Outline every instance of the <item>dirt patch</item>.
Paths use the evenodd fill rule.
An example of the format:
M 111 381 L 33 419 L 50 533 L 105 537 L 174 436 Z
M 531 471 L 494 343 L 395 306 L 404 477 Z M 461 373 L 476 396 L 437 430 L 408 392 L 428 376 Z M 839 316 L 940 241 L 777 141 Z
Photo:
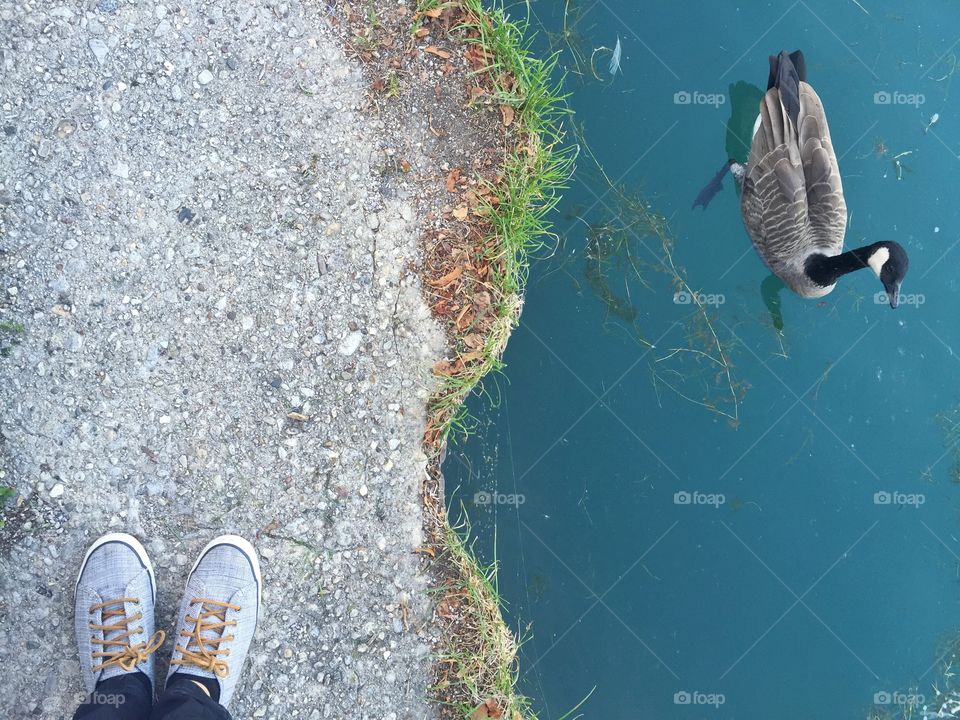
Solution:
M 425 545 L 420 551 L 431 575 L 435 592 L 434 619 L 441 631 L 436 645 L 434 698 L 441 702 L 441 717 L 472 719 L 531 717 L 528 702 L 514 691 L 517 643 L 502 619 L 491 570 L 479 567 L 462 534 L 451 528 L 446 512 L 441 468 L 447 436 L 461 427 L 464 401 L 488 373 L 501 367 L 500 359 L 521 312 L 528 252 L 542 242 L 547 227 L 542 219 L 555 203 L 554 191 L 566 179 L 572 157 L 557 150 L 562 99 L 551 94 L 551 64 L 528 56 L 523 27 L 509 22 L 500 10 L 487 11 L 479 1 L 424 1 L 395 6 L 379 2 L 344 7 L 344 41 L 366 65 L 370 83 L 369 103 L 382 119 L 394 145 L 392 172 L 408 173 L 416 179 L 417 199 L 424 214 L 419 271 L 427 304 L 447 332 L 448 352 L 433 365 L 441 388 L 431 398 L 423 444 L 429 460 L 423 494 Z M 407 160 L 418 155 L 426 167 Z

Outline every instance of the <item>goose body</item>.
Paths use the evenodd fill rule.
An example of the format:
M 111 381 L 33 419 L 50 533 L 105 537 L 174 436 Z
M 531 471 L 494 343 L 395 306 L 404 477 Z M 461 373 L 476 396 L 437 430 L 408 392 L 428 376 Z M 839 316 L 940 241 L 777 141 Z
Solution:
M 770 56 L 770 71 L 767 91 L 761 101 L 746 167 L 734 167 L 734 172 L 742 175 L 741 211 L 745 227 L 761 260 L 794 292 L 805 298 L 819 298 L 832 291 L 840 276 L 869 266 L 883 283 L 892 307 L 896 307 L 899 287 L 908 265 L 906 253 L 896 242 L 881 242 L 844 253 L 843 249 L 847 212 L 838 163 L 822 102 L 813 87 L 806 82 L 806 68 L 802 52 Z

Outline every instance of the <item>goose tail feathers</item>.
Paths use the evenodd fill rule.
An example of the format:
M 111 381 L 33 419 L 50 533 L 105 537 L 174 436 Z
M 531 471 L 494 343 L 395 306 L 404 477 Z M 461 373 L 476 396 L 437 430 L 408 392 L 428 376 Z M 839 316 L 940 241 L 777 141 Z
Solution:
M 769 72 L 767 89 L 776 88 L 782 104 L 795 127 L 797 126 L 800 107 L 799 94 L 799 83 L 806 80 L 806 67 L 804 55 L 800 49 L 788 54 L 785 50 L 778 54 L 769 56 Z

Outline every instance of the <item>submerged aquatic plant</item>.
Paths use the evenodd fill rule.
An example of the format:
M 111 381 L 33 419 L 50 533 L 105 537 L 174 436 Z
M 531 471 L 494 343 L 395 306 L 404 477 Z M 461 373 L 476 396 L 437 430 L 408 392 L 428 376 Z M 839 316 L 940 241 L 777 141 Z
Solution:
M 949 472 L 953 483 L 960 483 L 960 404 L 937 414 L 935 418 L 942 431 L 946 448 L 945 455 L 952 454 L 953 464 Z M 960 646 L 960 638 L 957 645 Z
M 604 188 L 595 205 L 605 212 L 603 223 L 591 223 L 578 217 L 587 227 L 582 273 L 589 287 L 611 314 L 613 327 L 626 332 L 641 345 L 651 350 L 650 375 L 659 399 L 663 389 L 726 418 L 735 426 L 739 421 L 739 405 L 746 386 L 734 379 L 730 354 L 735 339 L 721 335 L 716 322 L 716 311 L 705 297 L 689 284 L 685 272 L 674 261 L 674 238 L 667 218 L 656 212 L 641 194 L 611 180 L 584 139 L 582 127 L 576 129 L 581 149 L 595 164 Z M 653 291 L 656 274 L 666 279 L 675 303 L 686 309 L 686 316 L 678 323 L 683 333 L 683 342 L 661 349 L 642 327 L 640 304 L 631 297 L 631 282 Z

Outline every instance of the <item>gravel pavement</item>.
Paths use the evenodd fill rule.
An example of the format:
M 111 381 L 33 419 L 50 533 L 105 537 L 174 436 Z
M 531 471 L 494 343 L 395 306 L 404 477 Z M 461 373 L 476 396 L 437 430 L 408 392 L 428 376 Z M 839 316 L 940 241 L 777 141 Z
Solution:
M 235 718 L 425 719 L 437 716 L 425 700 L 429 675 L 429 604 L 417 554 L 421 523 L 419 492 L 426 461 L 420 450 L 431 362 L 443 355 L 443 340 L 422 300 L 415 272 L 420 220 L 413 186 L 385 155 L 385 129 L 364 109 L 364 80 L 358 66 L 345 57 L 323 4 L 182 1 L 166 5 L 127 0 L 0 3 L 0 324 L 0 484 L 16 487 L 0 537 L 0 717 L 70 717 L 81 683 L 72 629 L 72 584 L 85 546 L 105 531 L 128 531 L 142 538 L 153 559 L 160 587 L 158 627 L 167 629 L 194 556 L 213 535 L 235 531 L 253 540 L 263 556 L 265 613 L 232 709 Z M 165 674 L 170 640 L 159 655 L 159 672 Z

